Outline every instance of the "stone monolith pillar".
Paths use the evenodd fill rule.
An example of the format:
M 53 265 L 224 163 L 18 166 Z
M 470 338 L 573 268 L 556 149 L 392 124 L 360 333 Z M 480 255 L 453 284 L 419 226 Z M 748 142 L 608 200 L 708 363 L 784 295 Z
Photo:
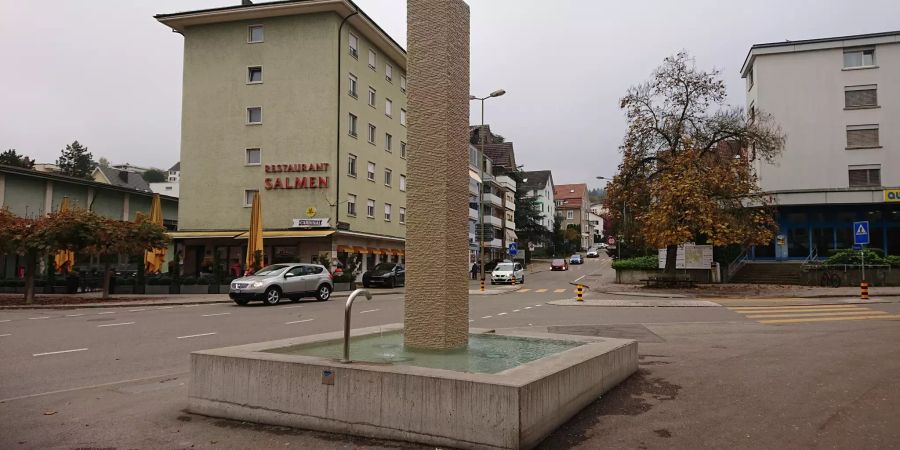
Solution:
M 468 339 L 468 192 L 469 100 L 469 7 L 463 0 L 408 0 L 408 45 L 407 66 L 408 88 L 408 141 L 409 149 L 408 169 L 406 259 L 407 265 L 405 307 L 405 345 L 413 348 L 448 349 L 465 347 Z

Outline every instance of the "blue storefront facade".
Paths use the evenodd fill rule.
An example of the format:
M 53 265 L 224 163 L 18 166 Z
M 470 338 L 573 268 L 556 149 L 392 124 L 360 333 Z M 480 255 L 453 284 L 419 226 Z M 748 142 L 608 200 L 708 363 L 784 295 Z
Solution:
M 827 258 L 832 251 L 852 248 L 854 240 L 853 222 L 868 221 L 870 228 L 870 244 L 866 247 L 883 251 L 885 255 L 900 255 L 900 203 L 870 203 L 851 205 L 815 205 L 783 206 L 778 207 L 777 220 L 779 227 L 776 239 L 767 246 L 756 246 L 751 249 L 750 257 L 755 260 L 802 261 L 814 255 L 821 259 Z

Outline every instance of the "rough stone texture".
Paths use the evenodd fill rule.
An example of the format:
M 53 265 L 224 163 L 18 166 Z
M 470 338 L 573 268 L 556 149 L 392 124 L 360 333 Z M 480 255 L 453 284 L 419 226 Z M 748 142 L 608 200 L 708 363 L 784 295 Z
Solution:
M 198 414 L 244 421 L 415 442 L 433 446 L 469 449 L 532 449 L 557 427 L 638 369 L 638 343 L 631 340 L 540 333 L 532 330 L 509 331 L 497 330 L 498 335 L 577 341 L 584 345 L 494 374 L 470 373 L 401 365 L 372 364 L 363 362 L 343 364 L 329 358 L 269 353 L 265 350 L 341 339 L 342 332 L 336 332 L 192 353 L 189 410 Z M 352 330 L 353 337 L 400 330 L 399 324 Z M 333 385 L 323 382 L 324 371 L 333 372 Z M 491 331 L 474 329 L 474 333 Z
M 405 307 L 405 345 L 418 348 L 443 349 L 463 347 L 467 344 L 468 324 L 468 174 L 469 102 L 469 7 L 462 0 L 408 0 L 408 140 L 409 149 L 408 171 L 406 259 L 408 268 Z

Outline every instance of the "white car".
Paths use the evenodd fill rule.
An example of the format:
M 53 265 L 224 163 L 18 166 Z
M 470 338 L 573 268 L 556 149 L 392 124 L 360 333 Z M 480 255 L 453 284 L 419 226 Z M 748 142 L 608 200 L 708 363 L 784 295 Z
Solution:
M 595 258 L 599 257 L 599 253 L 597 249 L 596 248 L 592 248 L 588 250 L 586 254 L 586 257 L 591 258 Z
M 491 273 L 491 284 L 512 284 L 514 277 L 517 284 L 524 284 L 525 278 L 525 272 L 521 263 L 504 262 L 497 265 Z

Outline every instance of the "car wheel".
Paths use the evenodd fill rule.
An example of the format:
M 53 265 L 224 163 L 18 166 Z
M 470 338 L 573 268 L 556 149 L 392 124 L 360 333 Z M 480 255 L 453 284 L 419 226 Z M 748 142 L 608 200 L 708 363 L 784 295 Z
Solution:
M 276 305 L 281 301 L 281 290 L 277 287 L 274 286 L 269 288 L 265 291 L 264 303 L 271 306 Z
M 325 301 L 329 300 L 331 295 L 332 289 L 326 284 L 322 284 L 318 289 L 316 294 L 316 298 L 320 301 Z
M 244 299 L 234 299 L 234 301 L 237 305 L 242 306 L 246 306 L 249 302 L 248 300 Z
M 524 274 L 521 278 L 520 284 L 524 284 L 525 282 L 525 278 Z

